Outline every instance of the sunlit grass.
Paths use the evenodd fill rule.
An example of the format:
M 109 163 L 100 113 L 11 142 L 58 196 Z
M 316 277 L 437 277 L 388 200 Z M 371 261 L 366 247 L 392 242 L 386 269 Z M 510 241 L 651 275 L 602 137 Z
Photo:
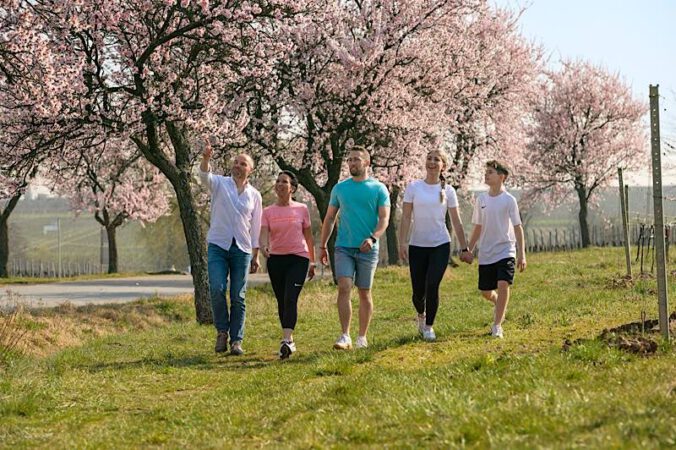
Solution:
M 642 357 L 615 350 L 594 339 L 604 329 L 639 320 L 642 310 L 653 319 L 657 314 L 657 302 L 648 279 L 625 289 L 608 287 L 623 273 L 621 249 L 591 249 L 579 252 L 531 255 L 527 272 L 517 275 L 502 341 L 485 336 L 491 321 L 491 308 L 476 292 L 476 265 L 449 270 L 442 286 L 442 302 L 435 328 L 439 341 L 426 344 L 416 335 L 406 267 L 379 269 L 374 288 L 375 311 L 368 350 L 340 353 L 330 348 L 339 333 L 334 288 L 327 280 L 309 283 L 302 294 L 296 337 L 299 352 L 286 362 L 276 357 L 280 335 L 275 303 L 269 287 L 250 289 L 247 299 L 246 355 L 240 358 L 213 354 L 214 329 L 192 323 L 188 300 L 150 302 L 146 315 L 164 313 L 167 319 L 145 326 L 124 318 L 135 310 L 119 311 L 114 321 L 128 321 L 127 330 L 80 338 L 80 343 L 44 357 L 16 355 L 0 372 L 0 447 L 100 448 L 146 446 L 232 448 L 258 447 L 297 448 L 365 446 L 369 447 L 580 448 L 654 448 L 676 446 L 676 353 L 671 345 L 662 344 L 654 356 Z M 565 339 L 586 339 L 565 352 L 561 348 Z M 670 296 L 676 298 L 672 277 Z

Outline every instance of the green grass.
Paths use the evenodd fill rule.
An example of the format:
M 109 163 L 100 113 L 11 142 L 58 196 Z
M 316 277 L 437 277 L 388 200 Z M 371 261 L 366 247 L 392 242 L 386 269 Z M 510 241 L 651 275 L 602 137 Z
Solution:
M 442 302 L 435 327 L 439 341 L 425 344 L 416 336 L 406 268 L 390 268 L 378 270 L 374 289 L 375 309 L 368 350 L 339 353 L 330 348 L 339 331 L 333 286 L 324 281 L 309 283 L 302 294 L 296 339 L 299 351 L 288 361 L 278 361 L 276 354 L 280 331 L 276 316 L 276 306 L 269 287 L 251 289 L 247 296 L 246 355 L 240 358 L 213 354 L 214 330 L 191 322 L 185 303 L 158 302 L 157 310 L 174 318 L 165 325 L 89 339 L 80 347 L 65 348 L 48 357 L 14 357 L 0 373 L 0 447 L 105 448 L 122 447 L 311 448 L 322 447 L 543 448 L 664 448 L 676 446 L 676 350 L 664 342 L 654 356 L 644 357 L 618 351 L 594 339 L 603 329 L 638 320 L 644 309 L 652 319 L 658 314 L 650 279 L 629 288 L 609 288 L 622 271 L 622 250 L 592 249 L 579 252 L 531 255 L 527 272 L 518 274 L 505 325 L 505 340 L 493 340 L 486 336 L 492 311 L 476 292 L 476 266 L 450 270 L 442 286 Z M 584 339 L 564 353 L 561 346 L 565 339 Z M 670 295 L 673 303 L 676 293 L 672 277 Z

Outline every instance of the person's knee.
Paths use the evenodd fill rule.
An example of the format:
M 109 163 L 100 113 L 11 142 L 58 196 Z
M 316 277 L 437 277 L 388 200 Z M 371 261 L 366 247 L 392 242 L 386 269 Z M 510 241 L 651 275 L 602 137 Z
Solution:
M 492 300 L 494 295 L 494 291 L 490 290 L 491 291 L 481 291 L 482 296 L 487 300 Z
M 499 280 L 498 283 L 498 290 L 508 290 L 510 286 L 509 282 L 504 280 Z
M 361 288 L 357 291 L 359 291 L 359 295 L 360 301 L 367 302 L 372 302 L 371 289 L 361 289 Z
M 349 294 L 352 288 L 352 281 L 350 278 L 346 277 L 342 277 L 338 279 L 338 289 L 340 294 Z

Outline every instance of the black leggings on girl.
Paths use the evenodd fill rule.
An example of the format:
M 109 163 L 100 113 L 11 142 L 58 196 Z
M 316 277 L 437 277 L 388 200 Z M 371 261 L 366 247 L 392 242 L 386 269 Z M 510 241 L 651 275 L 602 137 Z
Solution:
M 303 287 L 304 282 L 307 275 L 309 264 L 309 259 L 298 255 L 270 255 L 267 264 L 268 271 L 274 293 L 276 297 L 278 305 L 278 315 L 283 329 L 294 329 L 297 321 L 297 304 L 299 295 Z
M 446 243 L 436 247 L 427 247 L 409 246 L 409 264 L 413 293 L 412 298 L 414 306 L 419 314 L 426 313 L 426 324 L 429 326 L 433 325 L 439 304 L 439 287 L 444 274 L 448 265 L 450 254 L 450 243 Z

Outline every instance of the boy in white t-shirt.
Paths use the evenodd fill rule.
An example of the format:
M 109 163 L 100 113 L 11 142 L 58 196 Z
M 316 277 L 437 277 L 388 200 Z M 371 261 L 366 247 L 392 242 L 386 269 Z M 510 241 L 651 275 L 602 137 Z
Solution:
M 523 229 L 521 223 L 518 206 L 515 198 L 505 190 L 504 183 L 509 174 L 507 166 L 503 163 L 494 160 L 486 162 L 485 182 L 489 187 L 489 191 L 479 195 L 475 202 L 472 220 L 474 226 L 468 249 L 473 250 L 479 240 L 479 288 L 484 298 L 494 304 L 494 322 L 491 328 L 491 335 L 498 338 L 504 337 L 502 328 L 510 293 L 510 286 L 513 282 L 515 264 L 521 273 L 526 267 L 526 261 Z

